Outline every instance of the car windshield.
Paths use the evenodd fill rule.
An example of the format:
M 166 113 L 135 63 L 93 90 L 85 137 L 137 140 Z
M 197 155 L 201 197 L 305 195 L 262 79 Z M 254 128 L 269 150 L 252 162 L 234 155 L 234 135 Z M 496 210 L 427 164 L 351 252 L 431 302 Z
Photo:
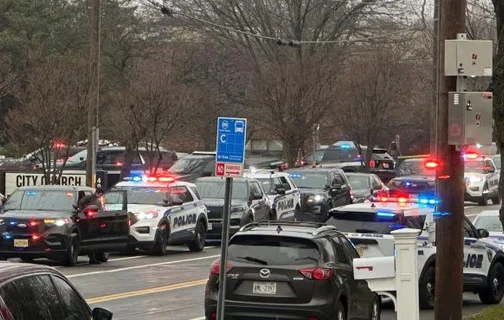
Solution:
M 494 163 L 497 169 L 500 170 L 501 168 L 501 156 L 499 155 L 497 155 L 492 157 Z
M 164 199 L 166 199 L 166 195 L 169 191 L 169 189 L 165 187 L 148 187 L 126 186 L 119 186 L 112 189 L 113 190 L 123 190 L 127 191 L 127 196 L 128 204 L 151 205 L 155 205 L 162 204 Z
M 319 172 L 309 171 L 303 172 L 292 172 L 289 174 L 299 188 L 320 189 L 324 188 L 328 184 L 328 174 L 325 172 Z
M 294 238 L 278 236 L 272 236 L 236 235 L 230 242 L 228 249 L 228 260 L 235 261 L 242 263 L 253 263 L 261 265 L 316 265 L 319 261 L 320 257 L 320 253 L 317 246 L 313 241 L 306 239 Z
M 71 211 L 73 207 L 72 206 L 76 201 L 75 192 L 71 191 L 51 190 L 16 190 L 9 198 L 4 207 L 4 211 L 11 210 L 36 210 L 47 211 L 51 210 L 58 211 Z
M 179 174 L 191 174 L 197 172 L 202 171 L 207 163 L 207 158 L 198 157 L 198 158 L 187 156 L 175 162 L 173 166 L 167 171 L 169 172 Z
M 83 150 L 79 152 L 68 158 L 66 163 L 68 164 L 75 163 L 80 163 L 86 160 L 87 156 L 87 150 Z
M 481 160 L 467 161 L 467 159 L 464 163 L 464 172 L 471 173 L 482 173 L 480 174 L 487 173 L 484 171 L 488 169 L 488 168 L 485 163 L 485 161 Z
M 353 189 L 361 189 L 359 190 L 367 189 L 367 190 L 371 189 L 370 182 L 369 178 L 367 176 L 357 175 L 347 175 L 348 178 L 351 185 Z
M 364 212 L 333 212 L 326 223 L 335 226 L 340 232 L 359 233 L 389 234 L 394 230 L 405 228 L 407 227 L 401 223 L 400 215 L 392 215 L 389 213 L 385 213 L 381 214 Z
M 436 172 L 435 170 L 430 170 L 424 167 L 425 159 L 409 159 L 411 160 L 406 160 L 401 163 L 397 170 L 396 175 L 397 176 L 435 176 Z
M 499 216 L 495 215 L 497 216 L 481 216 L 477 218 L 474 224 L 474 226 L 478 229 L 485 229 L 490 232 L 503 232 L 502 224 L 501 223 L 499 219 Z
M 337 162 L 360 161 L 361 159 L 358 150 L 355 148 L 330 148 L 332 149 L 327 149 L 324 153 L 322 157 L 321 162 L 326 162 L 330 161 Z
M 202 199 L 224 199 L 225 193 L 225 180 L 214 180 L 210 181 L 196 181 L 197 188 L 200 195 Z M 232 199 L 248 200 L 247 186 L 245 182 L 239 182 L 235 181 L 232 185 Z

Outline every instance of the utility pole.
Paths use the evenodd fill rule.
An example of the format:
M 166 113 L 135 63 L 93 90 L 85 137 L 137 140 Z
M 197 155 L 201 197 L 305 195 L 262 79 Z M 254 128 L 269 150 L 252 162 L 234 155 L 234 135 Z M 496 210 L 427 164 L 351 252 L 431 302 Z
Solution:
M 433 40 L 433 75 L 434 87 L 433 102 L 431 112 L 431 120 L 430 124 L 431 128 L 430 137 L 430 152 L 431 156 L 436 157 L 437 149 L 437 116 L 439 105 L 439 101 L 438 97 L 439 95 L 440 77 L 439 72 L 441 69 L 440 61 L 439 42 L 439 4 L 440 0 L 434 0 L 434 17 Z
M 457 34 L 465 32 L 465 22 L 466 0 L 444 0 L 439 2 L 439 32 L 438 45 L 440 57 L 438 73 L 439 77 L 439 87 L 437 121 L 437 158 L 441 165 L 437 173 L 437 191 L 440 202 L 437 211 L 443 214 L 437 221 L 436 240 L 435 310 L 435 320 L 457 320 L 462 319 L 463 273 L 463 249 L 464 245 L 463 236 L 464 206 L 464 163 L 460 151 L 457 146 L 448 144 L 449 96 L 449 91 L 463 91 L 461 77 L 447 77 L 442 67 L 445 63 L 445 40 L 452 40 L 457 39 Z
M 100 65 L 101 39 L 101 0 L 90 0 L 91 6 L 91 14 L 90 55 L 90 79 L 89 98 L 88 121 L 88 137 L 86 167 L 86 184 L 91 187 L 95 187 L 96 166 L 96 156 L 98 136 L 98 118 L 100 98 Z

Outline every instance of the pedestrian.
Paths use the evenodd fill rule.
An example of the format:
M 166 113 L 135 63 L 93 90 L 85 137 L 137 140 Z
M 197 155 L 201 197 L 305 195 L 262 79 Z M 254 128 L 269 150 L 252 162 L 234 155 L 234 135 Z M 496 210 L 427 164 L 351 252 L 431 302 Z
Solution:
M 105 192 L 103 188 L 99 187 L 100 188 L 96 188 L 95 193 L 91 195 L 88 195 L 83 197 L 78 201 L 78 205 L 80 209 L 80 210 L 84 210 L 86 208 L 90 206 L 95 206 L 100 209 L 102 206 L 101 198 L 102 198 Z M 96 258 L 96 254 L 93 252 L 89 254 L 88 255 L 90 264 L 100 264 L 101 262 Z
M 395 137 L 391 142 L 388 149 L 388 153 L 395 159 L 397 160 L 398 157 L 401 156 L 400 148 L 400 144 L 399 139 L 400 141 L 400 137 L 397 133 Z

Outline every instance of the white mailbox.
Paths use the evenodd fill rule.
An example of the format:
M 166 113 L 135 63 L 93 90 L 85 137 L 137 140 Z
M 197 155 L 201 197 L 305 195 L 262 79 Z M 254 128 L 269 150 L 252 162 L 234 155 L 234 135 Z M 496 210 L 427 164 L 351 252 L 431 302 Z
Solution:
M 354 278 L 360 280 L 369 280 L 390 278 L 394 279 L 396 277 L 395 266 L 395 259 L 394 255 L 389 257 L 362 258 L 354 259 L 353 262 L 354 274 Z

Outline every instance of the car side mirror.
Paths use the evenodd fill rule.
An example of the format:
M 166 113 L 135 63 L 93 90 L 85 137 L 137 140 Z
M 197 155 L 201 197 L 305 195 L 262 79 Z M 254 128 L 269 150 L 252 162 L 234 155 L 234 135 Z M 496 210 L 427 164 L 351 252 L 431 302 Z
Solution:
M 253 194 L 250 198 L 251 202 L 253 200 L 261 200 L 263 198 L 262 195 L 258 194 Z
M 477 229 L 479 238 L 486 238 L 490 236 L 489 231 L 485 229 Z
M 92 320 L 111 320 L 113 316 L 113 313 L 105 309 L 101 308 L 94 308 L 92 311 Z
M 286 193 L 286 192 L 285 188 L 277 188 L 276 191 L 277 194 L 281 195 L 285 195 Z

